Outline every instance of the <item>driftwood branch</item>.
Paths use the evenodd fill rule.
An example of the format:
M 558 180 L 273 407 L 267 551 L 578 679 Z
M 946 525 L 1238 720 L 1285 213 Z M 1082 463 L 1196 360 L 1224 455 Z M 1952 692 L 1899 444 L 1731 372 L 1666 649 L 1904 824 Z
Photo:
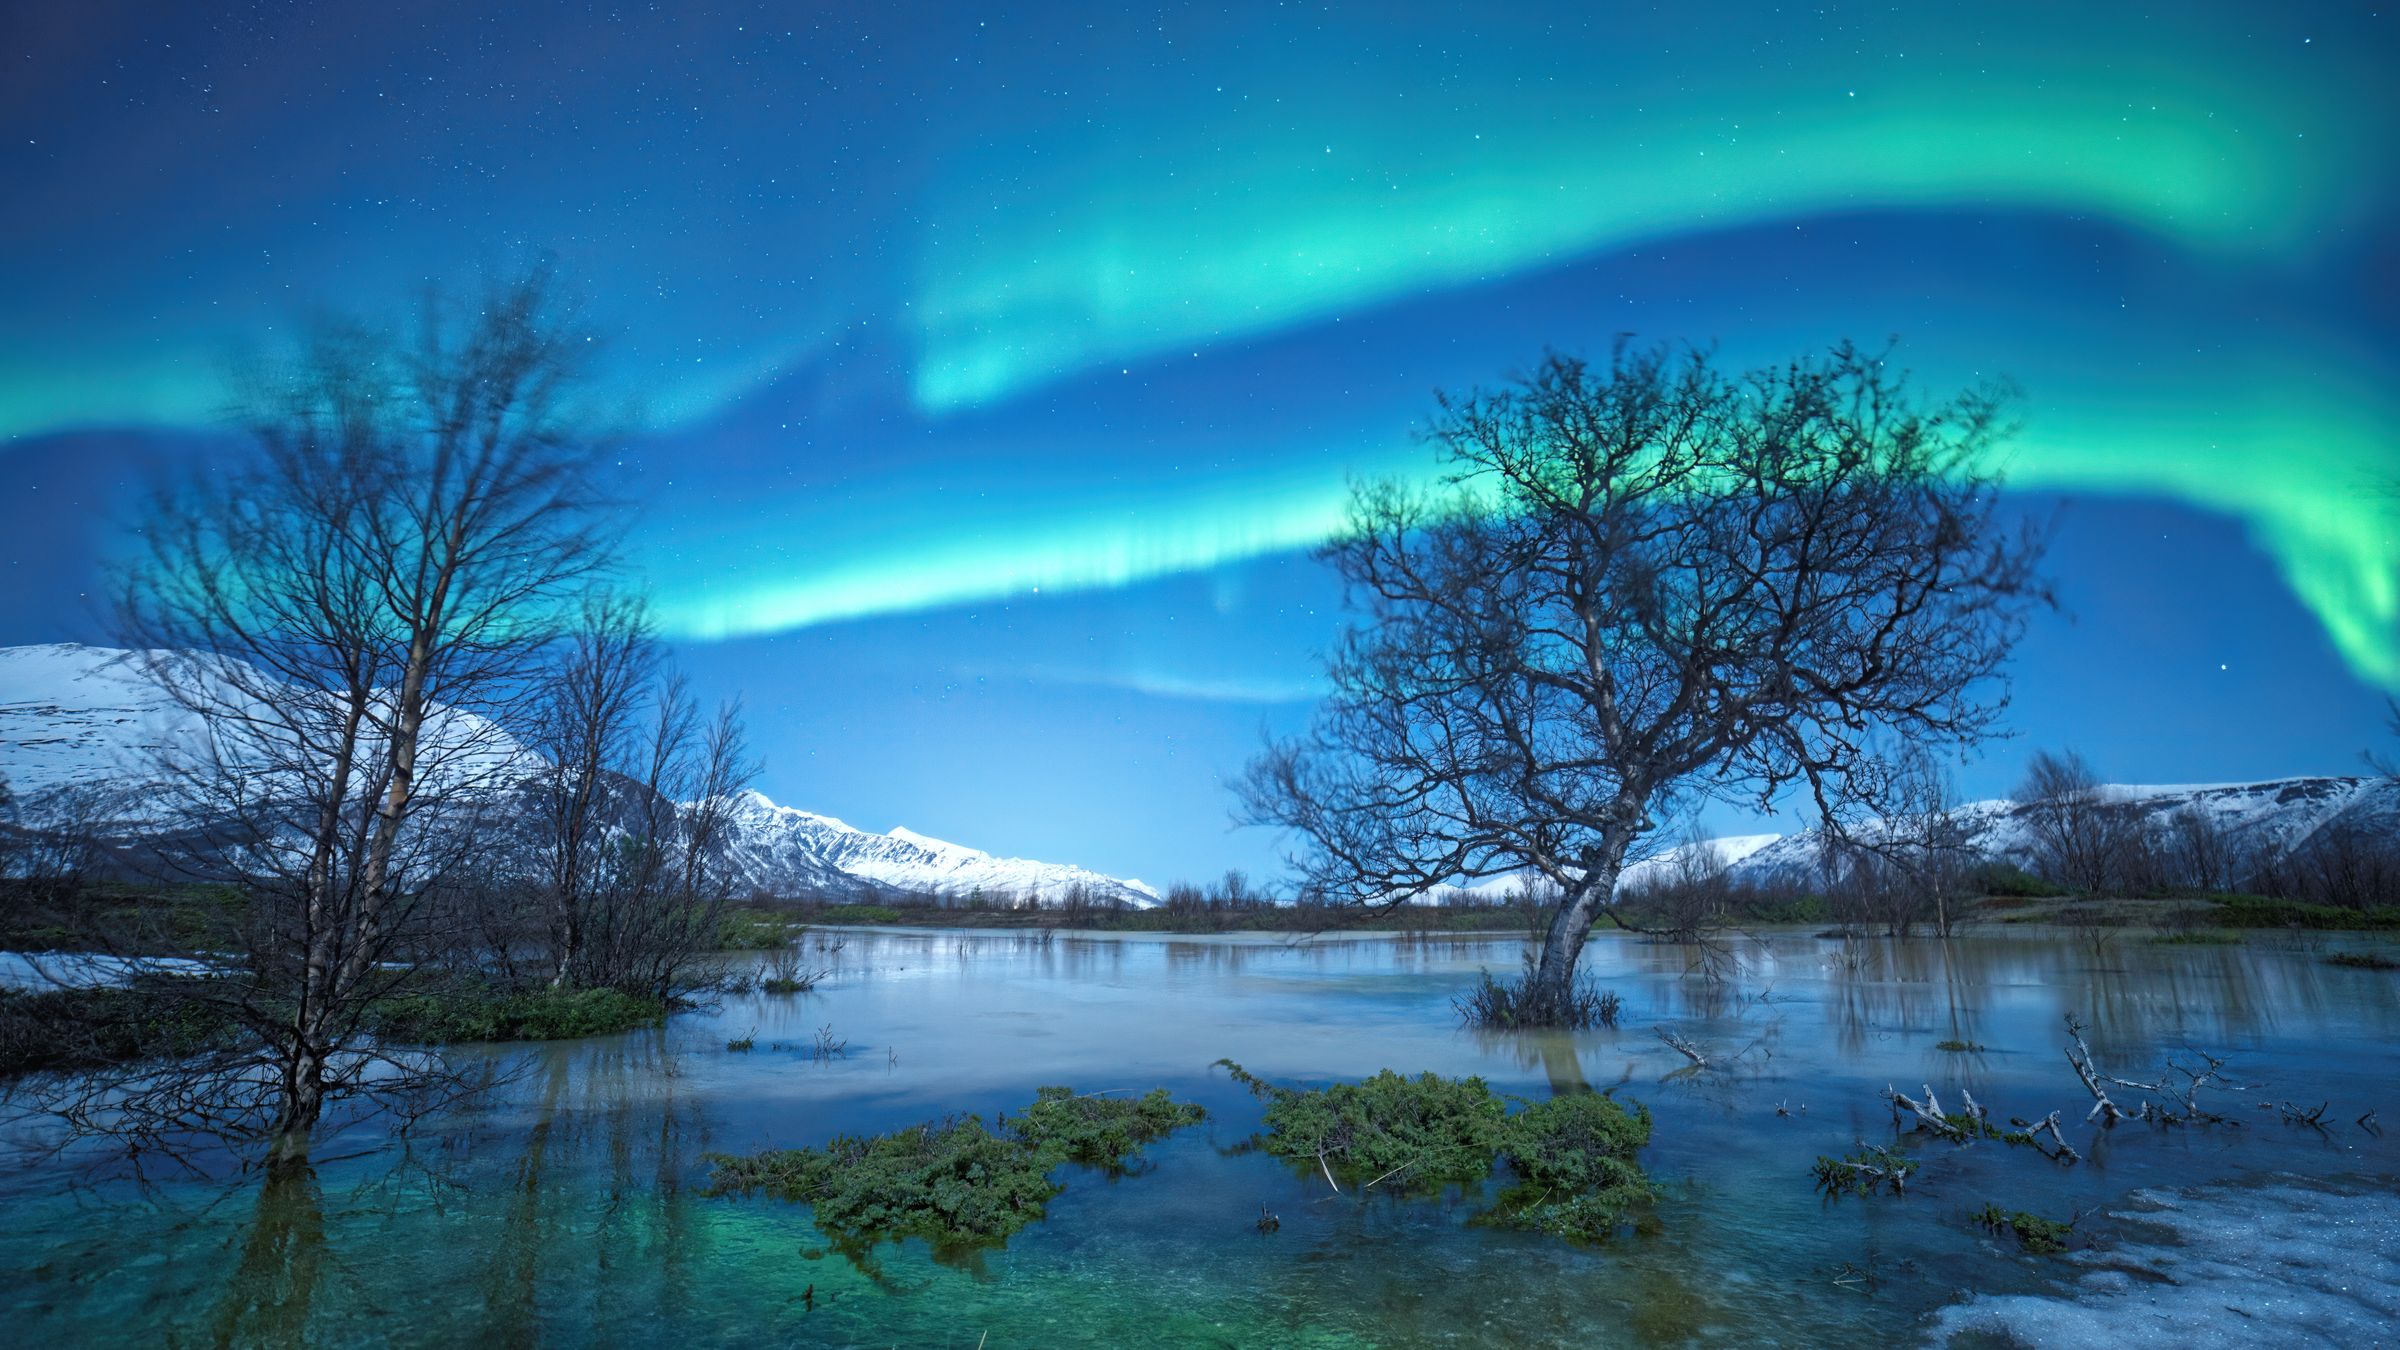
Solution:
M 1686 1057 L 1694 1068 L 1705 1068 L 1709 1062 L 1706 1056 L 1692 1044 L 1666 1027 L 1659 1027 L 1656 1031 L 1658 1038 L 1669 1047 Z

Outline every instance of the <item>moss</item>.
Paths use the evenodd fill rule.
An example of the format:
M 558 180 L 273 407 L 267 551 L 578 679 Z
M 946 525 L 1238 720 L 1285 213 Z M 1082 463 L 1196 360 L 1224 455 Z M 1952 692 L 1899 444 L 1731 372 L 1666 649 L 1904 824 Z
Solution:
M 1354 1188 L 1376 1186 L 1420 1194 L 1482 1183 L 1503 1160 L 1517 1179 L 1476 1222 L 1526 1228 L 1584 1241 L 1605 1238 L 1620 1228 L 1631 1211 L 1655 1192 L 1634 1157 L 1649 1141 L 1653 1124 L 1645 1107 L 1628 1108 L 1601 1093 L 1575 1093 L 1509 1110 L 1511 1099 L 1495 1095 L 1480 1078 L 1451 1079 L 1428 1073 L 1411 1079 L 1387 1070 L 1358 1082 L 1302 1091 L 1269 1084 L 1229 1061 L 1220 1061 L 1241 1082 L 1267 1100 L 1262 1141 L 1265 1151 Z
M 1978 1224 L 1993 1232 L 2013 1234 L 2024 1252 L 2046 1256 L 2067 1251 L 2072 1226 L 2023 1211 L 2002 1212 L 1996 1204 L 1987 1203 L 1973 1218 Z
M 665 1005 L 658 1000 L 609 988 L 550 988 L 518 992 L 473 987 L 402 995 L 378 1001 L 369 1011 L 365 1025 L 375 1035 L 390 1040 L 422 1044 L 558 1040 L 610 1034 L 657 1022 L 666 1014 Z
M 920 1237 L 942 1254 L 996 1245 L 1045 1215 L 1047 1202 L 1064 1188 L 1050 1174 L 1068 1160 L 1122 1173 L 1143 1145 L 1202 1118 L 1201 1107 L 1173 1101 L 1162 1088 L 1138 1098 L 1079 1096 L 1067 1087 L 1044 1087 L 1024 1113 L 989 1129 L 977 1115 L 955 1116 L 877 1136 L 839 1136 L 822 1148 L 767 1151 L 747 1156 L 712 1155 L 711 1194 L 746 1194 L 759 1191 L 811 1206 L 815 1224 L 847 1252 L 859 1255 L 880 1242 Z

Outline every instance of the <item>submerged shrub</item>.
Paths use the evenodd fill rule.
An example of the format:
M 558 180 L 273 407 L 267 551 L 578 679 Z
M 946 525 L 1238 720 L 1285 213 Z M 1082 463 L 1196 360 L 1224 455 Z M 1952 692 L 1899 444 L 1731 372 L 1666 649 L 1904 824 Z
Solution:
M 1318 1161 L 1335 1179 L 1363 1184 L 1389 1176 L 1404 1189 L 1415 1190 L 1478 1182 L 1488 1175 L 1500 1146 L 1507 1105 L 1480 1078 L 1448 1079 L 1428 1073 L 1411 1080 L 1386 1070 L 1360 1082 L 1311 1091 L 1273 1089 L 1265 1116 L 1269 1151 L 1288 1158 Z
M 1541 1028 L 1586 1029 L 1597 1026 L 1615 1027 L 1621 1011 L 1621 998 L 1613 991 L 1600 991 L 1586 980 L 1577 980 L 1561 995 L 1538 989 L 1529 974 L 1510 981 L 1497 980 L 1486 970 L 1479 972 L 1476 986 L 1453 1000 L 1454 1007 L 1465 1024 L 1482 1029 L 1507 1030 Z
M 1136 1098 L 1076 1095 L 1070 1087 L 1050 1086 L 1038 1089 L 1036 1101 L 1021 1114 L 1004 1122 L 1012 1134 L 1030 1147 L 1063 1159 L 1120 1172 L 1141 1146 L 1204 1118 L 1204 1110 L 1196 1104 L 1176 1102 L 1163 1087 Z
M 2037 1255 L 2050 1255 L 2066 1252 L 2072 1226 L 2023 1211 L 2003 1212 L 1996 1204 L 1988 1203 L 1973 1216 L 1976 1222 L 1992 1232 L 2013 1234 L 2024 1252 Z
M 766 1193 L 811 1206 L 815 1224 L 849 1252 L 862 1252 L 879 1242 L 921 1237 L 942 1253 L 995 1245 L 1044 1216 L 1048 1200 L 1064 1188 L 1050 1176 L 1062 1162 L 1075 1161 L 1122 1173 L 1141 1146 L 1204 1117 L 1200 1106 L 1175 1102 L 1163 1088 L 1137 1098 L 1078 1096 L 1068 1087 L 1039 1088 L 1036 1101 L 1017 1117 L 1003 1117 L 996 1131 L 972 1114 L 916 1125 L 882 1136 L 839 1136 L 821 1148 L 773 1150 L 747 1156 L 711 1155 L 711 1194 Z
M 1888 1149 L 1862 1143 L 1856 1152 L 1844 1158 L 1818 1156 L 1812 1170 L 1818 1188 L 1828 1196 L 1837 1197 L 1844 1194 L 1868 1196 L 1884 1191 L 1896 1196 L 1903 1195 L 1908 1178 L 1919 1164 Z
M 366 1026 L 383 1039 L 422 1044 L 571 1039 L 616 1033 L 660 1020 L 667 1010 L 662 1001 L 609 988 L 553 988 L 516 992 L 477 987 L 402 995 L 379 1001 L 368 1010 Z
M 1628 1109 L 1602 1093 L 1576 1093 L 1508 1111 L 1511 1100 L 1494 1094 L 1480 1078 L 1451 1079 L 1428 1073 L 1411 1079 L 1387 1070 L 1359 1082 L 1306 1091 L 1275 1086 L 1224 1060 L 1234 1078 L 1268 1101 L 1261 1144 L 1267 1151 L 1336 1183 L 1423 1193 L 1482 1183 L 1504 1159 L 1518 1178 L 1478 1220 L 1590 1241 L 1610 1235 L 1655 1190 L 1633 1157 L 1650 1140 L 1652 1120 L 1645 1108 Z
M 1576 1093 L 1529 1105 L 1508 1120 L 1502 1147 L 1522 1183 L 1503 1193 L 1490 1219 L 1586 1242 L 1601 1239 L 1615 1231 L 1633 1208 L 1654 1196 L 1655 1187 L 1633 1158 L 1651 1138 L 1652 1120 L 1645 1106 L 1628 1111 L 1610 1097 L 1595 1093 Z
M 1044 1215 L 1047 1202 L 1063 1188 L 1048 1178 L 1056 1160 L 1012 1137 L 991 1132 L 978 1116 L 968 1115 L 911 1126 L 884 1136 L 839 1136 L 820 1149 L 771 1150 L 745 1157 L 713 1155 L 712 1194 L 760 1191 L 811 1205 L 816 1225 L 841 1245 L 859 1251 L 880 1241 L 919 1237 L 943 1249 L 996 1244 Z

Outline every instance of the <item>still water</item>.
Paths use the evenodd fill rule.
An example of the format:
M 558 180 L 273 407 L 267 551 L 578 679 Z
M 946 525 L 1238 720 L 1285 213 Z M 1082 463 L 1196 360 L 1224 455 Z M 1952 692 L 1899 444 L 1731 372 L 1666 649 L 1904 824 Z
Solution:
M 739 996 L 639 1034 L 490 1052 L 518 1068 L 501 1091 L 395 1139 L 371 1128 L 325 1142 L 308 1183 L 71 1183 L 58 1163 L 0 1178 L 0 1325 L 12 1344 L 1308 1345 L 1770 1343 L 1811 1344 L 2080 1335 L 2071 1317 L 2168 1292 L 2224 1323 L 2349 1342 L 2387 1317 L 2400 1264 L 2399 1147 L 2354 1120 L 2378 1106 L 2400 1127 L 2400 974 L 2328 966 L 2320 945 L 2275 937 L 2241 946 L 2081 945 L 2060 933 L 1850 944 L 1798 933 L 1741 943 L 1724 979 L 1693 974 L 1687 949 L 1598 937 L 1586 965 L 1626 1003 L 1619 1028 L 1574 1035 L 1483 1035 L 1460 1029 L 1449 1002 L 1481 969 L 1513 970 L 1518 938 L 1171 937 L 855 930 L 805 939 L 837 973 L 816 994 Z M 1471 1224 L 1478 1197 L 1361 1197 L 1245 1147 L 1261 1108 L 1210 1064 L 1223 1056 L 1277 1081 L 1305 1083 L 1397 1070 L 1481 1075 L 1498 1090 L 1536 1098 L 1589 1085 L 1648 1104 L 1657 1128 L 1642 1161 L 1666 1191 L 1644 1231 L 1595 1248 Z M 880 1247 L 868 1265 L 831 1253 L 801 1205 L 705 1196 L 706 1153 L 803 1145 L 960 1111 L 1009 1111 L 1049 1083 L 1090 1091 L 1166 1086 L 1211 1112 L 1118 1180 L 1070 1167 L 1046 1222 L 969 1261 L 936 1262 L 920 1243 Z M 1905 1198 L 1821 1199 L 1808 1174 L 1814 1157 L 1894 1137 L 1882 1088 L 1969 1090 L 1995 1115 L 2080 1121 L 2091 1102 L 2063 1059 L 2062 1016 L 2079 1014 L 2104 1071 L 2149 1080 L 2167 1054 L 2206 1049 L 2248 1090 L 2212 1098 L 2241 1128 L 2069 1127 L 2084 1163 L 2064 1168 L 2022 1148 L 1910 1141 L 1922 1165 Z M 2032 1258 L 1970 1220 L 1987 1201 L 2077 1222 L 2078 1257 Z M 2330 1101 L 2325 1130 L 2287 1124 L 2259 1103 Z M 1662 1025 L 1700 1046 L 1712 1064 L 1696 1072 L 1656 1035 Z

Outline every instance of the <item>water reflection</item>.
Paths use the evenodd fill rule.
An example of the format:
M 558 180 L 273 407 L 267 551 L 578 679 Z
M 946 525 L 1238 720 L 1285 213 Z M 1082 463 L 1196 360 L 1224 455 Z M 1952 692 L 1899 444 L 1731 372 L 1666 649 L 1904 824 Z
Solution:
M 258 1187 L 257 1199 L 234 1273 L 210 1321 L 216 1345 L 281 1347 L 303 1345 L 327 1250 L 320 1186 L 315 1170 L 304 1163 L 273 1168 Z
M 2243 1132 L 2070 1129 L 2088 1164 L 2063 1170 L 2017 1149 L 1919 1145 L 1924 1189 L 1904 1202 L 1826 1203 L 1808 1186 L 1808 1160 L 1890 1132 L 1885 1083 L 1970 1089 L 1998 1114 L 2080 1116 L 2085 1104 L 2060 1052 L 2063 1015 L 2085 1018 L 2096 1055 L 2128 1077 L 2187 1044 L 2227 1055 L 2255 1098 L 2306 1093 L 2398 1117 L 2400 979 L 2331 967 L 2306 945 L 2082 947 L 2034 932 L 1909 942 L 1786 935 L 1739 943 L 1720 979 L 1695 974 L 1692 950 L 1613 937 L 1592 944 L 1591 976 L 1625 1000 L 1618 1028 L 1500 1036 L 1459 1029 L 1449 1003 L 1483 969 L 1514 969 L 1519 938 L 1386 939 L 853 931 L 815 995 L 744 995 L 642 1034 L 488 1053 L 524 1069 L 491 1097 L 427 1123 L 406 1146 L 370 1130 L 326 1142 L 314 1171 L 164 1188 L 73 1191 L 55 1168 L 9 1174 L 0 1252 L 0 1312 L 26 1341 L 153 1342 L 174 1326 L 226 1345 L 334 1344 L 381 1337 L 508 1345 L 650 1340 L 667 1327 L 684 1343 L 1044 1343 L 1344 1343 L 1851 1340 L 1900 1336 L 1961 1287 L 2042 1280 L 2041 1268 L 1999 1261 L 1963 1214 L 1992 1196 L 2059 1217 L 2134 1189 L 2270 1170 L 2390 1176 L 2391 1144 L 2353 1130 L 2332 1140 L 2264 1118 Z M 1598 1250 L 1468 1224 L 1480 1196 L 1422 1203 L 1327 1192 L 1322 1180 L 1243 1149 L 1259 1104 L 1208 1066 L 1225 1056 L 1279 1082 L 1354 1078 L 1381 1068 L 1475 1074 L 1518 1096 L 1602 1089 L 1650 1107 L 1657 1125 L 1645 1162 L 1666 1189 L 1648 1233 Z M 964 1109 L 995 1115 L 1049 1082 L 1096 1090 L 1164 1085 L 1209 1107 L 1211 1121 L 1155 1147 L 1138 1176 L 1072 1175 L 1050 1218 L 964 1272 L 935 1266 L 918 1245 L 879 1249 L 865 1270 L 835 1258 L 800 1206 L 701 1195 L 709 1151 L 812 1143 Z M 1707 1056 L 1700 1072 L 1656 1034 L 1664 1026 Z M 1871 1297 L 1832 1277 L 1871 1266 L 1882 1279 Z M 810 1052 L 819 1027 L 848 1045 L 835 1057 Z M 1254 1230 L 1262 1206 L 1284 1219 L 1272 1236 Z

